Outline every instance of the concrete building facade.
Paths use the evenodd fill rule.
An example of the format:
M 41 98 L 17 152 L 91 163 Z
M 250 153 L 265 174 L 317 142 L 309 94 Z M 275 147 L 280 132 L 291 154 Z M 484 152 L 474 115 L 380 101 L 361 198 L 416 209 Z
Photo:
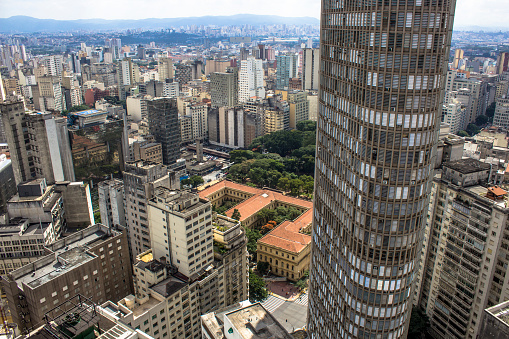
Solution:
M 413 276 L 418 266 L 418 255 L 421 250 L 421 237 L 431 184 L 431 168 L 434 164 L 434 150 L 440 117 L 456 0 L 437 2 L 432 6 L 423 1 L 412 2 L 412 6 L 399 6 L 403 3 L 352 1 L 326 1 L 322 2 L 321 23 L 319 112 L 317 126 L 317 145 L 313 221 L 313 246 L 310 271 L 308 331 L 311 338 L 406 338 L 412 304 Z M 429 19 L 440 16 L 440 22 Z

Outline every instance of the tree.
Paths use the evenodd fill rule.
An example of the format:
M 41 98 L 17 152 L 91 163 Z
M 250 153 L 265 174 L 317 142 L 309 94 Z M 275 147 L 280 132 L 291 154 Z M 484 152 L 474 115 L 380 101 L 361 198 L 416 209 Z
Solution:
M 257 241 L 261 238 L 262 238 L 262 234 L 257 230 L 255 230 L 247 228 L 246 231 L 246 236 L 248 240 L 247 248 L 249 253 L 255 258 L 256 258 L 257 245 Z
M 267 298 L 268 294 L 267 290 L 265 286 L 265 281 L 259 276 L 251 270 L 249 272 L 249 289 L 250 301 L 253 302 L 257 302 L 265 300 Z
M 297 281 L 296 286 L 301 291 L 305 289 L 306 287 L 307 289 L 307 284 L 306 279 L 301 279 Z
M 486 124 L 489 120 L 488 116 L 484 115 L 480 115 L 476 118 L 475 123 L 478 126 L 482 126 Z
M 429 328 L 430 324 L 429 319 L 425 313 L 421 308 L 417 307 L 413 307 L 412 309 L 410 322 L 409 329 L 408 338 L 425 338 L 427 333 L 427 329 Z
M 267 262 L 259 261 L 257 264 L 257 268 L 258 272 L 262 274 L 263 275 L 267 274 L 268 271 L 270 267 L 270 264 Z
M 467 125 L 466 132 L 471 136 L 473 136 L 479 133 L 480 131 L 479 127 L 476 125 L 471 123 Z
M 232 219 L 239 220 L 240 222 L 241 215 L 238 209 L 235 208 L 233 212 L 231 217 Z
M 272 220 L 268 222 L 268 223 L 261 227 L 260 233 L 263 235 L 267 234 L 269 232 L 275 228 L 277 224 L 276 223 L 276 222 Z
M 493 118 L 496 107 L 496 102 L 494 102 L 486 109 L 486 113 L 485 114 L 487 117 L 492 119 Z
M 304 131 L 316 131 L 316 121 L 308 120 L 304 120 L 306 121 L 301 121 L 297 123 L 297 130 Z
M 194 188 L 204 183 L 204 182 L 203 178 L 197 175 L 195 175 L 190 178 L 182 180 L 181 183 L 181 187 L 186 186 L 190 186 Z
M 469 134 L 465 131 L 463 130 L 458 132 L 458 136 L 463 137 L 469 137 Z

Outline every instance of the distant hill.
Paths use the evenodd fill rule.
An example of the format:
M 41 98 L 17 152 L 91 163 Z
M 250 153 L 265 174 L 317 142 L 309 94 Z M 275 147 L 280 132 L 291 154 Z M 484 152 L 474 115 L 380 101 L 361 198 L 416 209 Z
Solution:
M 50 32 L 84 30 L 91 31 L 103 30 L 140 29 L 162 29 L 172 27 L 177 27 L 187 25 L 215 25 L 219 26 L 234 25 L 265 25 L 280 24 L 319 25 L 319 20 L 312 17 L 284 17 L 272 15 L 262 15 L 241 14 L 229 16 L 214 16 L 192 17 L 170 18 L 159 19 L 155 18 L 136 20 L 117 20 L 95 19 L 65 20 L 43 19 L 39 19 L 27 16 L 15 16 L 8 18 L 0 18 L 0 32 L 6 32 L 10 33 L 19 32 Z

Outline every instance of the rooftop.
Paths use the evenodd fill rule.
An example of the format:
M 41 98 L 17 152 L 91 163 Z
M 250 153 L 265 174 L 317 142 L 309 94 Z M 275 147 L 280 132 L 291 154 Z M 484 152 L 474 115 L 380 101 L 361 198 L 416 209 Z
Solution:
M 20 268 L 12 272 L 8 275 L 8 279 L 16 282 L 19 288 L 23 290 L 26 287 L 33 289 L 45 284 L 69 271 L 74 269 L 96 258 L 94 254 L 88 251 L 92 247 L 98 243 L 104 241 L 104 237 L 110 236 L 105 231 L 105 227 L 101 225 L 97 224 L 66 238 L 60 240 L 46 247 L 54 252 Z
M 283 339 L 287 338 L 290 339 L 292 338 L 288 332 L 281 326 L 271 314 L 265 310 L 261 304 L 257 303 L 235 311 L 225 314 L 228 319 L 237 330 L 241 338 L 248 339 L 260 339 L 279 338 Z
M 71 113 L 73 115 L 81 117 L 92 117 L 92 116 L 108 114 L 109 113 L 105 111 L 101 111 L 93 109 L 94 110 L 88 110 Z
M 96 256 L 90 253 L 86 252 L 86 248 L 82 247 L 75 247 L 57 256 L 51 264 L 38 269 L 30 275 L 23 277 L 18 284 L 21 282 L 27 285 L 31 288 L 36 288 L 77 267 L 95 258 Z
M 286 250 L 292 252 L 297 253 L 303 250 L 311 241 L 311 236 L 301 233 L 301 230 L 312 223 L 312 202 L 284 195 L 282 193 L 268 189 L 260 189 L 240 184 L 227 180 L 223 180 L 214 185 L 207 188 L 200 192 L 200 197 L 206 197 L 219 191 L 226 188 L 246 193 L 251 196 L 237 205 L 226 211 L 226 215 L 231 217 L 235 209 L 238 209 L 241 216 L 240 221 L 244 221 L 254 214 L 259 212 L 262 208 L 270 206 L 272 202 L 276 201 L 288 204 L 305 210 L 298 218 L 293 221 L 285 221 L 271 231 L 258 241 L 259 242 Z
M 479 160 L 468 158 L 459 160 L 444 163 L 443 167 L 446 167 L 463 174 L 468 174 L 483 171 L 489 170 L 492 165 L 481 162 Z
M 506 301 L 502 303 L 491 307 L 485 310 L 485 311 L 501 321 L 507 325 L 505 326 L 509 326 L 509 301 Z
M 134 318 L 135 319 L 141 316 L 142 316 L 148 311 L 153 308 L 157 305 L 161 303 L 162 302 L 156 299 L 151 296 L 149 296 L 148 300 L 142 304 L 138 304 L 137 302 L 132 310 Z
M 170 276 L 170 277 L 151 287 L 149 288 L 156 292 L 164 297 L 167 297 L 171 295 L 184 287 L 188 285 L 188 283 L 174 276 Z

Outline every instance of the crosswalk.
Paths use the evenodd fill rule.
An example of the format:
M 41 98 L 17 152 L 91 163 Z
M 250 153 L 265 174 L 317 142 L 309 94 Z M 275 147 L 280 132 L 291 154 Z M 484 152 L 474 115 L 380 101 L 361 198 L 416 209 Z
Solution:
M 285 302 L 284 300 L 271 295 L 269 295 L 267 299 L 262 303 L 263 307 L 270 313 L 272 313 L 273 312 Z
M 298 298 L 294 301 L 296 303 L 304 306 L 308 306 L 308 294 L 306 293 L 304 294 L 303 294 Z

